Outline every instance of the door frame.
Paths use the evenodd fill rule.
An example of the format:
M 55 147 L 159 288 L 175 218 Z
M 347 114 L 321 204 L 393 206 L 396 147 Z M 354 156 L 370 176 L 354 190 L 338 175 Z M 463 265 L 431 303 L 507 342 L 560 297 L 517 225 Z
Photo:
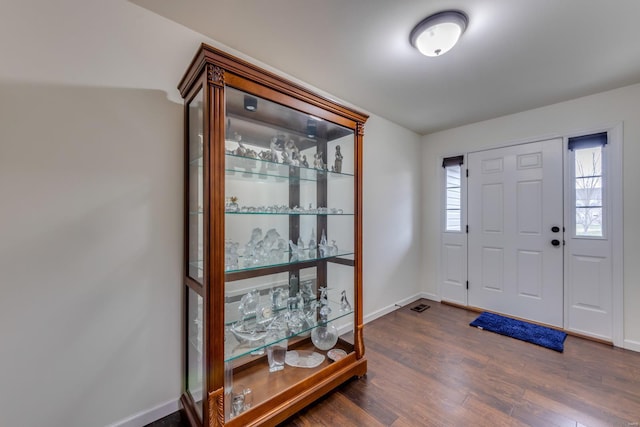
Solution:
M 569 138 L 586 135 L 607 132 L 608 136 L 606 164 L 602 165 L 607 169 L 606 176 L 608 180 L 606 200 L 607 217 L 606 222 L 610 237 L 611 287 L 611 302 L 612 341 L 614 346 L 626 348 L 624 340 L 624 310 L 623 249 L 624 239 L 623 208 L 623 122 L 618 122 L 612 124 L 584 129 L 578 131 L 567 133 L 563 136 L 564 154 L 564 184 L 565 194 L 569 195 L 571 190 L 574 177 L 570 175 L 573 168 L 570 164 L 571 158 L 568 154 L 567 146 Z M 565 262 L 564 273 L 565 315 L 565 328 L 567 328 L 567 319 L 570 301 L 567 297 L 569 290 L 569 264 Z M 574 219 L 570 216 L 575 214 L 571 209 L 571 201 L 565 196 L 565 224 L 568 233 L 573 231 L 568 228 Z M 567 238 L 568 244 L 565 248 L 565 260 L 572 251 L 570 244 L 571 239 Z
M 611 235 L 612 297 L 612 344 L 617 347 L 626 348 L 624 337 L 624 301 L 623 296 L 624 290 L 623 271 L 624 239 L 623 208 L 623 122 L 616 122 L 596 127 L 578 129 L 574 131 L 537 138 L 529 138 L 502 144 L 497 144 L 480 149 L 442 155 L 437 162 L 440 170 L 443 158 L 463 154 L 465 159 L 464 168 L 466 173 L 469 154 L 493 149 L 502 148 L 543 141 L 556 138 L 563 138 L 563 183 L 566 199 L 568 186 L 572 177 L 568 176 L 569 168 L 565 167 L 569 157 L 567 153 L 567 142 L 570 137 L 604 132 L 608 132 L 609 158 L 609 171 L 607 176 L 610 183 L 609 216 Z M 468 296 L 465 297 L 465 304 L 443 298 L 442 285 L 446 279 L 443 269 L 444 260 L 443 253 L 446 217 L 445 219 L 446 196 L 444 171 L 440 171 L 438 175 L 440 226 L 440 248 L 438 255 L 437 291 L 439 300 L 463 306 L 468 304 Z M 563 287 L 565 310 L 563 324 L 566 328 L 567 281 L 565 280 L 568 263 L 564 262 Z M 462 210 L 462 216 L 466 225 L 468 205 L 467 194 L 467 181 L 465 178 L 462 191 L 465 195 Z M 466 258 L 464 275 L 465 281 L 468 276 L 468 234 L 464 239 Z M 564 209 L 564 218 L 565 224 L 569 224 L 568 210 Z M 638 352 L 640 349 L 632 348 Z

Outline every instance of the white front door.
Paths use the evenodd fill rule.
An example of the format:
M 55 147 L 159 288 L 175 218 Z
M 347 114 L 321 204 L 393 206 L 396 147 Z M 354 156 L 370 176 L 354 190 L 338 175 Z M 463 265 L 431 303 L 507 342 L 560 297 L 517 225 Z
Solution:
M 562 155 L 563 147 L 562 138 L 472 153 L 468 157 L 468 267 L 468 305 L 563 328 L 563 166 Z

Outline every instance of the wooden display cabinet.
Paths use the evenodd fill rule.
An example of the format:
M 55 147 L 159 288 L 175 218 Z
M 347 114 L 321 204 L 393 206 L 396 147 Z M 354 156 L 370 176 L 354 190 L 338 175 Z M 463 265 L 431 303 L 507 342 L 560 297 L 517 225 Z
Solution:
M 369 117 L 203 43 L 178 86 L 185 101 L 185 354 L 185 382 L 181 402 L 188 420 L 193 426 L 239 425 L 273 425 L 285 419 L 350 378 L 366 374 L 362 326 L 362 147 L 364 123 Z M 283 343 L 288 355 L 283 370 L 271 370 L 268 355 Z

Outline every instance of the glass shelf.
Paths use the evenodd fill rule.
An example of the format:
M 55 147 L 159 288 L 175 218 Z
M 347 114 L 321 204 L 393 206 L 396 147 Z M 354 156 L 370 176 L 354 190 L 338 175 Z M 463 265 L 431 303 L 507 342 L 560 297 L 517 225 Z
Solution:
M 289 180 L 318 181 L 319 179 L 328 177 L 335 178 L 353 178 L 354 174 L 340 173 L 324 170 L 273 162 L 265 160 L 243 157 L 230 154 L 225 154 L 226 159 L 225 172 L 227 177 L 235 179 L 247 179 L 254 180 L 259 179 L 267 181 L 280 182 L 284 182 Z
M 197 165 L 198 167 L 202 167 L 203 165 L 203 156 L 199 156 L 189 161 L 189 165 Z
M 258 265 L 231 270 L 225 270 L 225 274 L 232 273 L 236 273 L 256 270 L 266 268 L 293 265 L 322 260 L 329 260 L 333 258 L 347 257 L 355 254 L 353 251 L 340 251 L 337 255 L 322 257 L 304 259 L 292 262 L 286 262 L 271 264 L 266 264 Z M 189 262 L 189 270 L 194 272 L 197 271 L 198 275 L 190 275 L 193 277 L 202 277 L 203 275 L 204 262 L 201 260 Z M 239 263 L 241 263 L 243 258 L 239 256 Z M 289 252 L 285 252 L 285 254 L 289 254 Z M 308 248 L 303 250 L 308 251 Z
M 324 213 L 319 213 L 297 212 L 280 213 L 276 212 L 230 212 L 226 211 L 225 214 L 228 215 L 276 215 L 299 216 L 353 216 L 353 213 L 330 213 L 332 212 Z M 198 212 L 190 212 L 190 214 L 199 214 L 204 213 L 200 211 Z
M 329 212 L 325 213 L 294 212 L 283 213 L 275 212 L 233 212 L 225 211 L 225 215 L 276 215 L 299 216 L 353 216 L 353 213 L 333 213 Z M 205 211 L 200 210 L 196 211 L 189 211 L 189 215 L 195 216 L 196 215 L 203 215 Z
M 231 331 L 229 325 L 225 331 L 225 362 L 229 362 L 242 357 L 250 355 L 262 356 L 263 352 L 266 352 L 266 347 L 270 345 L 286 339 L 290 339 L 299 336 L 306 336 L 316 327 L 330 323 L 336 320 L 352 314 L 354 310 L 344 311 L 340 310 L 340 303 L 330 300 L 329 305 L 331 312 L 328 317 L 326 322 L 321 322 L 316 319 L 314 325 L 305 328 L 298 332 L 289 334 L 285 337 L 276 340 L 268 341 L 266 339 L 253 342 L 242 342 L 238 341 Z M 278 313 L 286 312 L 286 309 L 284 309 Z
M 313 258 L 306 258 L 291 262 L 283 262 L 263 264 L 254 265 L 240 268 L 232 270 L 225 270 L 225 273 L 233 273 L 249 271 L 265 268 L 293 265 L 304 263 L 312 261 L 322 260 L 352 255 L 355 253 L 351 250 L 347 250 L 343 251 L 339 250 L 338 254 L 330 256 Z M 239 265 L 243 265 L 243 258 L 241 255 L 239 258 Z M 282 254 L 289 257 L 291 252 L 287 251 Z M 307 251 L 310 249 L 307 248 L 303 251 Z

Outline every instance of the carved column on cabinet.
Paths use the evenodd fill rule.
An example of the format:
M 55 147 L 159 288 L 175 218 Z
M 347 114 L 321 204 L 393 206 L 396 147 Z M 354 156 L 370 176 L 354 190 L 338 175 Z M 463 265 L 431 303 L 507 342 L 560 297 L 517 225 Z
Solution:
M 363 204 L 362 197 L 362 189 L 363 183 L 362 179 L 363 171 L 362 173 L 363 159 L 362 146 L 364 135 L 364 123 L 356 122 L 355 149 L 355 168 L 356 174 L 354 194 L 355 222 L 355 281 L 356 291 L 354 296 L 355 300 L 355 313 L 354 320 L 356 327 L 355 335 L 354 339 L 355 343 L 356 357 L 359 359 L 364 357 L 363 320 L 363 305 L 362 264 L 362 208 Z
M 209 167 L 208 184 L 210 201 L 209 220 L 210 227 L 208 243 L 210 256 L 206 263 L 209 271 L 208 303 L 208 319 L 210 326 L 208 339 L 210 346 L 208 353 L 208 370 L 211 374 L 207 378 L 208 390 L 214 394 L 215 400 L 209 399 L 209 425 L 224 425 L 225 420 L 224 409 L 224 365 L 215 362 L 224 359 L 224 335 L 218 332 L 224 330 L 224 311 L 218 308 L 224 306 L 225 301 L 224 266 L 224 238 L 225 234 L 224 219 L 225 193 L 224 181 L 225 159 L 225 70 L 219 67 L 207 64 L 208 99 L 206 113 L 211 118 L 205 131 L 209 133 L 210 143 Z

